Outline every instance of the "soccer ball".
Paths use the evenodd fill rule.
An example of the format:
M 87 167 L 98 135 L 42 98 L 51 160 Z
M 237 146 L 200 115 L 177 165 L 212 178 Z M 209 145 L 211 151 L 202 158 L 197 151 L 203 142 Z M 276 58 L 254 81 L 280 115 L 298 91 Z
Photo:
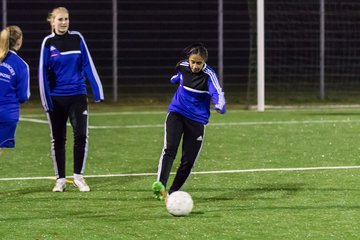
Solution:
M 191 196 L 189 193 L 182 191 L 177 191 L 172 193 L 168 196 L 168 198 L 166 203 L 166 207 L 169 213 L 174 216 L 184 216 L 189 215 L 193 208 L 193 201 Z

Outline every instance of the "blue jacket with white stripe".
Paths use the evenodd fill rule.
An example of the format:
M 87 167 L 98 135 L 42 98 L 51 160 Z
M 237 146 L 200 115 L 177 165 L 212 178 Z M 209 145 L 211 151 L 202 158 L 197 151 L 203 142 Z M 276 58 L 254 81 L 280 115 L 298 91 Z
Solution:
M 204 124 L 208 123 L 210 115 L 210 103 L 212 99 L 214 105 L 214 109 L 223 115 L 226 111 L 226 106 L 224 93 L 216 75 L 215 71 L 205 64 L 202 70 L 198 73 L 193 73 L 190 68 L 188 61 L 184 61 L 179 64 L 178 73 L 171 78 L 171 83 L 178 83 L 179 85 L 177 90 L 168 109 L 169 112 L 176 112 L 190 119 Z
M 47 111 L 52 111 L 53 107 L 52 103 L 51 96 L 71 96 L 81 94 L 87 94 L 86 81 L 88 79 L 95 99 L 95 101 L 102 101 L 104 97 L 102 85 L 99 77 L 84 39 L 80 33 L 75 31 L 68 31 L 65 35 L 58 35 L 53 33 L 44 38 L 41 47 L 39 67 L 39 87 L 43 108 Z
M 29 74 L 29 66 L 23 59 L 19 57 L 15 51 L 10 50 L 4 60 L 0 64 L 0 122 L 13 121 L 19 121 L 19 115 L 20 103 L 24 103 L 29 99 L 30 95 L 29 83 L 30 79 Z

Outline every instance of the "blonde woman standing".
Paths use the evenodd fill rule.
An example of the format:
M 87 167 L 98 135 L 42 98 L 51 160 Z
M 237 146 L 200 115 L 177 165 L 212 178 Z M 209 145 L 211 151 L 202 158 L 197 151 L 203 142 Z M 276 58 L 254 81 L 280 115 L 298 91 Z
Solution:
M 26 102 L 30 98 L 29 81 L 29 66 L 22 58 L 18 56 L 17 51 L 19 51 L 22 45 L 23 35 L 21 29 L 17 26 L 9 26 L 1 31 L 0 36 L 0 155 L 2 151 L 1 148 L 15 148 L 15 133 L 20 114 L 20 104 Z
M 39 68 L 39 87 L 42 104 L 44 109 L 47 113 L 51 134 L 52 156 L 56 178 L 56 183 L 52 191 L 57 192 L 61 192 L 65 191 L 66 184 L 65 163 L 66 127 L 67 121 L 69 118 L 73 131 L 74 140 L 73 153 L 74 164 L 73 168 L 74 186 L 79 188 L 81 192 L 88 192 L 90 189 L 83 176 L 88 152 L 88 110 L 86 81 L 89 81 L 96 102 L 103 101 L 104 96 L 101 82 L 84 39 L 82 35 L 78 32 L 69 30 L 69 13 L 67 9 L 63 7 L 59 7 L 52 10 L 48 17 L 48 21 L 51 27 L 51 34 L 45 37 L 41 46 Z

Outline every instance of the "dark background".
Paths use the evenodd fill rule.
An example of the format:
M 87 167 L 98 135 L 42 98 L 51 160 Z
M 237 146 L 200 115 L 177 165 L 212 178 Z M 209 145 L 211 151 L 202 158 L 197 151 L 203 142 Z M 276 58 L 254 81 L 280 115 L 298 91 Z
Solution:
M 149 98 L 168 99 L 176 88 L 169 83 L 169 79 L 174 73 L 174 66 L 179 60 L 183 48 L 194 42 L 203 42 L 209 50 L 208 64 L 217 71 L 218 67 L 218 0 L 174 0 L 170 1 L 160 0 L 127 0 L 117 1 L 118 39 L 118 89 L 119 101 L 128 98 Z M 307 101 L 315 101 L 319 100 L 320 56 L 320 1 L 308 0 L 297 1 L 273 0 L 265 0 L 265 70 L 266 102 L 288 103 L 294 100 Z M 8 25 L 13 24 L 19 25 L 24 30 L 24 44 L 20 54 L 31 66 L 31 75 L 32 97 L 38 95 L 37 72 L 40 46 L 44 37 L 50 33 L 50 27 L 46 19 L 48 14 L 54 7 L 63 6 L 70 11 L 70 30 L 80 31 L 84 36 L 104 86 L 107 100 L 112 100 L 113 89 L 112 68 L 112 1 L 108 0 L 97 1 L 93 0 L 60 1 L 30 0 L 7 0 Z M 326 100 L 342 101 L 350 96 L 358 96 L 360 87 L 359 75 L 360 1 L 354 0 L 325 0 L 325 80 Z M 223 80 L 225 93 L 229 102 L 244 103 L 256 103 L 256 0 L 223 0 L 224 16 L 224 76 Z
M 170 94 L 168 90 L 171 85 L 168 80 L 174 73 L 174 66 L 180 59 L 182 49 L 194 42 L 203 42 L 209 51 L 209 57 L 208 64 L 217 71 L 218 58 L 217 54 L 218 46 L 218 32 L 217 0 L 197 1 L 155 1 L 145 0 L 129 1 L 118 1 L 118 72 L 119 98 L 131 96 L 160 96 L 165 93 Z M 112 75 L 112 1 L 106 0 L 99 1 L 89 0 L 65 1 L 17 0 L 10 0 L 7 5 L 8 25 L 15 24 L 20 26 L 24 33 L 24 43 L 20 54 L 29 64 L 31 68 L 31 78 L 32 92 L 37 94 L 37 71 L 40 46 L 44 37 L 50 33 L 50 27 L 46 19 L 48 14 L 54 7 L 63 6 L 69 10 L 70 18 L 70 30 L 80 31 L 85 38 L 93 59 L 103 83 L 107 99 L 111 99 L 113 82 Z M 239 83 L 246 84 L 249 53 L 249 37 L 248 18 L 246 1 L 224 1 L 224 78 L 226 84 Z

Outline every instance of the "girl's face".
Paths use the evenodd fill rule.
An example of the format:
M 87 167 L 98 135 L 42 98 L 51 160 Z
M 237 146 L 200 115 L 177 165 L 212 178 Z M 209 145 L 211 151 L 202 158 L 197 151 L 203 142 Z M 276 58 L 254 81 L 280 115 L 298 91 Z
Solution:
M 69 17 L 68 13 L 64 12 L 57 12 L 53 20 L 53 27 L 56 34 L 61 35 L 65 34 L 68 31 L 69 27 Z
M 197 73 L 201 71 L 205 64 L 205 61 L 202 56 L 201 56 L 197 54 L 192 54 L 191 56 L 190 54 L 189 60 L 190 68 L 193 73 Z

